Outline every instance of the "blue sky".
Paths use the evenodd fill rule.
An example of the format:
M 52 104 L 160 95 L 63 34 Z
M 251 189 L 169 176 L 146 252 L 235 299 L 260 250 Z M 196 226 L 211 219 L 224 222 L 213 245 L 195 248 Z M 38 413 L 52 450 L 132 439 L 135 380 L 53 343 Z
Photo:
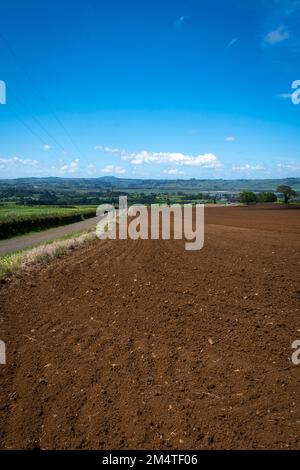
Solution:
M 1 3 L 0 46 L 0 79 L 6 83 L 6 104 L 0 105 L 0 177 L 42 176 L 91 177 L 110 175 L 140 178 L 258 178 L 300 176 L 300 153 L 299 148 L 300 106 L 291 103 L 292 83 L 300 77 L 300 0 L 145 0 L 141 1 L 125 0 L 42 0 L 8 0 Z

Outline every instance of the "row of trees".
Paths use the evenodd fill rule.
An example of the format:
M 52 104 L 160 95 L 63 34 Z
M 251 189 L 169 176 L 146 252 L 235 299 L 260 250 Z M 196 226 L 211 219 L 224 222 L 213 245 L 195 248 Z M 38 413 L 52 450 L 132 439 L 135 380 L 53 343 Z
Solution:
M 257 194 L 253 192 L 249 191 L 242 191 L 239 196 L 239 200 L 241 203 L 248 204 L 260 202 L 263 203 L 272 203 L 277 201 L 277 197 L 275 193 L 271 192 L 265 192 Z M 285 185 L 278 186 L 276 191 L 282 194 L 284 201 L 284 203 L 288 204 L 290 200 L 298 195 L 289 185 Z

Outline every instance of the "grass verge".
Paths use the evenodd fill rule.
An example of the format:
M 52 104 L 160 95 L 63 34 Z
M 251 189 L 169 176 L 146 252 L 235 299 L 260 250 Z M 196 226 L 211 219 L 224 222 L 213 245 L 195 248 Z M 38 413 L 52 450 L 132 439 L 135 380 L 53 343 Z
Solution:
M 29 248 L 15 252 L 0 256 L 0 279 L 2 279 L 8 275 L 18 271 L 24 268 L 39 262 L 43 263 L 47 263 L 52 259 L 61 257 L 69 250 L 81 245 L 86 242 L 94 240 L 96 237 L 95 231 L 83 231 L 70 234 L 63 237 L 37 246 L 33 248 Z

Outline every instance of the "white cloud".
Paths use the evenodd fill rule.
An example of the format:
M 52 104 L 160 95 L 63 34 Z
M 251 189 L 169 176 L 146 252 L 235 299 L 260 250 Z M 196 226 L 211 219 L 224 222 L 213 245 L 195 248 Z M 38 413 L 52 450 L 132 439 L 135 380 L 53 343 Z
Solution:
M 108 165 L 103 168 L 99 170 L 103 173 L 116 174 L 125 174 L 127 170 L 119 166 L 109 165 Z
M 216 168 L 221 166 L 221 164 L 213 153 L 202 154 L 194 156 L 177 152 L 151 152 L 144 150 L 145 151 L 134 153 L 129 153 L 121 156 L 122 159 L 127 160 L 131 163 L 135 165 L 139 165 L 144 163 L 163 164 L 172 164 L 184 166 L 196 166 L 208 168 Z
M 236 136 L 232 135 L 228 136 L 225 138 L 226 143 L 227 142 L 234 142 L 236 140 Z
M 218 161 L 216 156 L 210 153 L 199 155 L 194 156 L 186 154 L 175 152 L 150 152 L 145 150 L 145 151 L 140 152 L 121 156 L 125 160 L 129 160 L 133 164 L 137 165 L 145 163 L 166 164 L 171 164 L 189 166 L 198 166 L 208 168 L 215 168 L 221 165 Z
M 25 166 L 35 166 L 39 165 L 39 161 L 30 159 L 21 159 L 15 156 L 14 156 L 10 158 L 0 158 L 0 164 L 2 168 L 12 166 L 16 167 Z
M 171 169 L 167 169 L 163 171 L 163 174 L 172 175 L 183 175 L 184 173 L 183 171 L 173 168 Z
M 266 168 L 261 165 L 254 165 L 246 164 L 244 165 L 232 166 L 232 170 L 241 172 L 245 172 L 247 173 L 249 172 L 262 171 Z
M 264 45 L 269 46 L 271 46 L 277 44 L 286 40 L 290 38 L 290 33 L 286 30 L 284 26 L 280 25 L 276 30 L 271 31 L 265 36 L 264 41 Z
M 65 173 L 72 173 L 72 174 L 76 173 L 79 169 L 79 159 L 76 159 L 69 164 L 65 164 L 60 167 L 60 172 Z
M 185 21 L 189 19 L 189 16 L 185 16 L 183 15 L 179 17 L 174 23 L 174 27 L 176 28 L 180 28 L 183 24 Z
M 97 169 L 95 165 L 91 163 L 87 165 L 87 171 L 88 175 L 94 175 L 97 171 Z
M 230 49 L 238 40 L 239 38 L 237 37 L 232 39 L 228 42 L 228 43 L 226 47 L 226 49 Z
M 300 171 L 300 163 L 286 163 L 284 164 L 277 164 L 277 168 L 280 170 L 284 170 L 295 171 L 295 172 Z
M 48 144 L 45 144 L 43 147 L 44 150 L 48 150 L 52 149 L 52 146 Z
M 114 149 L 114 154 L 118 156 L 123 160 L 129 161 L 131 164 L 140 165 L 145 163 L 160 164 L 167 164 L 187 166 L 197 166 L 205 168 L 219 168 L 223 166 L 214 154 L 210 153 L 202 154 L 194 156 L 177 152 L 153 152 L 145 150 L 140 152 L 131 152 L 124 150 Z M 110 147 L 101 147 L 102 151 L 109 153 L 112 153 Z
M 121 152 L 121 150 L 117 148 L 112 148 L 108 146 L 106 146 L 96 145 L 94 148 L 95 150 L 104 152 L 109 153 L 117 154 Z

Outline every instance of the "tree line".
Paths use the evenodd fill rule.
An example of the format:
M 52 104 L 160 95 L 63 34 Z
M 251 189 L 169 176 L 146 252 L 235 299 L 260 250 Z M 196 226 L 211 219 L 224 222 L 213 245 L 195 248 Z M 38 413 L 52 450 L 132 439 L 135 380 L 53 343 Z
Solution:
M 246 204 L 265 203 L 275 203 L 278 199 L 277 195 L 273 192 L 263 192 L 257 194 L 251 191 L 242 191 L 239 195 L 239 202 Z M 287 204 L 294 198 L 298 196 L 297 192 L 293 190 L 290 186 L 286 185 L 281 185 L 277 187 L 276 192 L 281 194 L 283 198 L 284 203 Z

